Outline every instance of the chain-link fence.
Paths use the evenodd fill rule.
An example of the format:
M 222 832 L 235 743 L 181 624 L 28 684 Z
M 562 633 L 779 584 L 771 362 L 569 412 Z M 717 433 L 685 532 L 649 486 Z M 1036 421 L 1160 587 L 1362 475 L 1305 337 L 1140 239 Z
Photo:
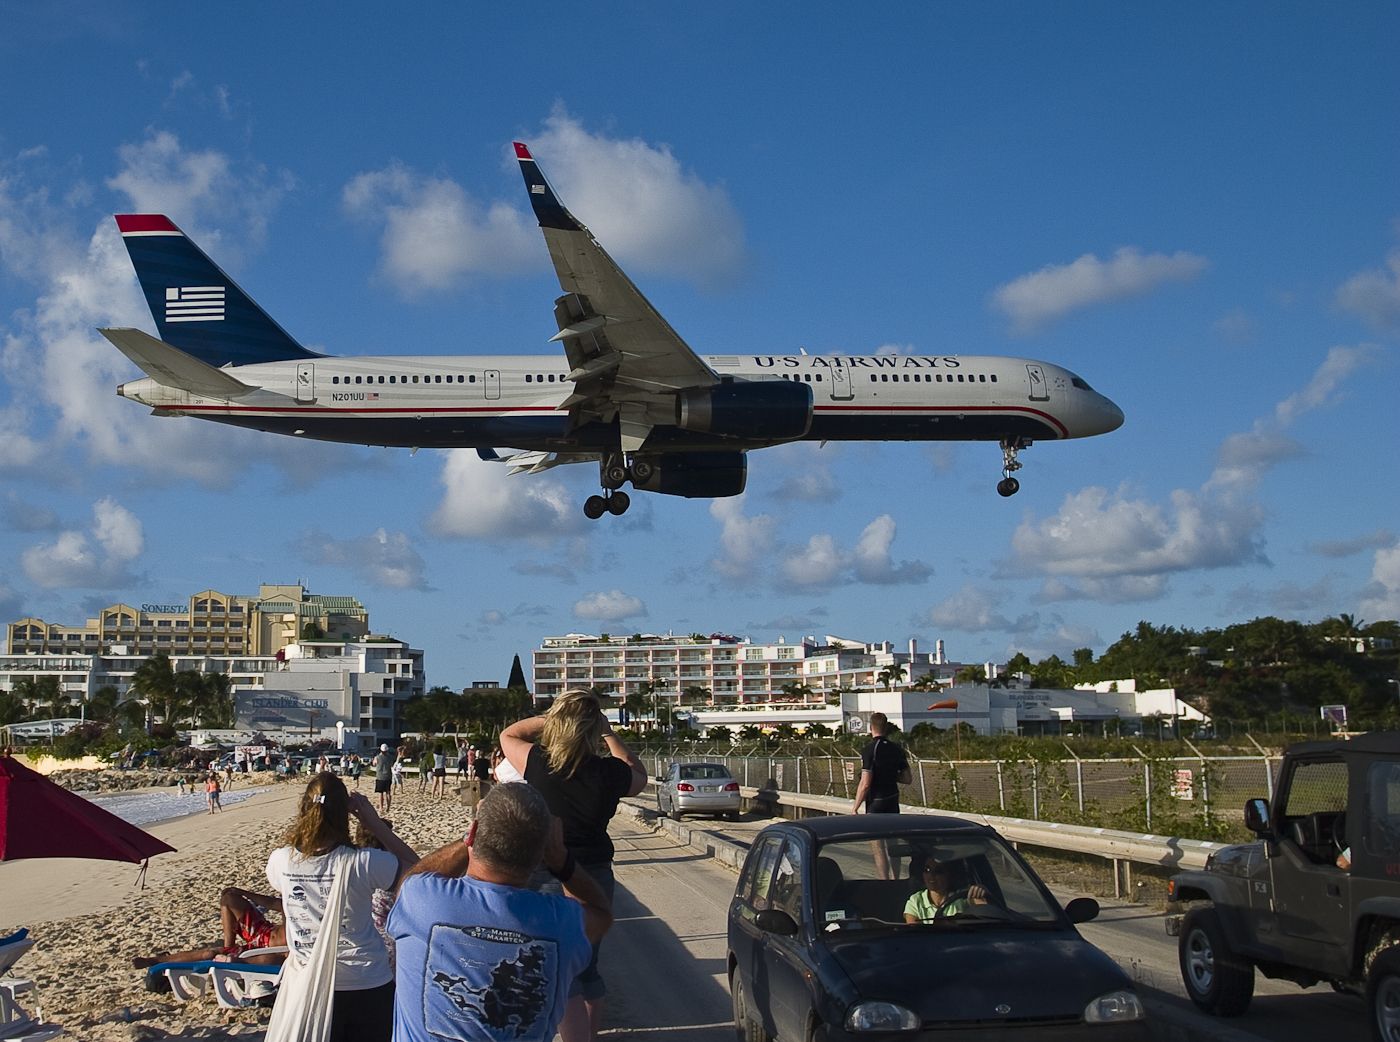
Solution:
M 1145 757 L 1134 759 L 1033 759 L 984 761 L 910 760 L 914 781 L 900 789 L 904 805 L 1058 822 L 1130 829 L 1201 839 L 1245 838 L 1242 807 L 1249 798 L 1271 796 L 1281 757 Z M 835 755 L 776 756 L 762 753 L 702 752 L 692 749 L 647 753 L 655 775 L 676 760 L 724 763 L 741 786 L 853 799 L 862 769 L 859 757 Z

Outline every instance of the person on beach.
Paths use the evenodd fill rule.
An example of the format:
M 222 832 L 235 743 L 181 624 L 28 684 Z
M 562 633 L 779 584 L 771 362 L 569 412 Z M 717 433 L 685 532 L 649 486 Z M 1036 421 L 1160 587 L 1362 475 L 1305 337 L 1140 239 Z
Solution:
M 419 792 L 425 792 L 432 776 L 434 757 L 431 747 L 425 744 L 419 760 Z
M 433 756 L 432 787 L 431 796 L 441 796 L 445 794 L 446 763 L 447 759 L 443 742 L 439 742 L 434 745 Z
M 216 772 L 210 771 L 207 776 L 205 784 L 206 800 L 209 815 L 221 810 L 221 785 Z
M 400 754 L 395 760 L 391 770 L 391 789 L 401 791 L 403 787 L 403 767 L 402 748 Z
M 373 760 L 375 775 L 375 791 L 378 796 L 380 812 L 384 814 L 390 813 L 392 801 L 392 782 L 393 772 L 397 759 L 386 744 L 381 744 L 379 752 Z
M 373 891 L 392 889 L 403 871 L 417 863 L 419 857 L 387 827 L 364 794 L 348 792 L 340 779 L 325 771 L 313 777 L 302 796 L 298 813 L 287 833 L 285 845 L 271 852 L 266 871 L 269 883 L 282 899 L 291 959 L 304 969 L 320 932 L 332 886 L 341 872 L 346 873 L 331 1003 L 330 1042 L 383 1042 L 393 1030 L 393 975 L 386 946 L 372 924 Z M 352 815 L 384 846 L 383 850 L 355 848 L 351 842 L 350 819 Z
M 572 981 L 588 963 L 591 950 L 612 923 L 611 903 L 565 845 L 563 830 L 539 790 L 519 783 L 496 786 L 481 800 L 464 842 L 455 841 L 426 856 L 405 878 L 388 923 L 398 951 L 393 1042 L 438 1042 L 442 1039 L 497 1038 L 552 1039 L 565 1012 Z M 531 889 L 531 878 L 541 864 L 562 884 L 562 896 Z
M 585 689 L 569 689 L 558 696 L 545 715 L 517 721 L 500 733 L 500 744 L 506 763 L 543 794 L 552 812 L 561 819 L 565 846 L 598 884 L 611 904 L 615 887 L 612 862 L 614 849 L 606 829 L 622 797 L 637 795 L 649 780 L 644 766 L 612 730 L 597 696 Z M 571 1012 L 565 1022 L 564 1042 L 595 1038 L 601 1023 L 606 986 L 597 968 L 598 945 L 595 941 L 591 960 L 571 990 L 571 1003 L 584 1005 L 586 1018 Z M 600 746 L 606 746 L 608 756 L 599 755 Z M 579 1030 L 579 1019 L 586 1021 L 586 1028 Z
M 162 952 L 148 957 L 133 957 L 133 968 L 144 969 L 161 963 L 224 960 L 258 964 L 279 965 L 285 958 L 285 953 L 273 952 L 245 957 L 244 952 L 251 950 L 286 946 L 285 926 L 268 921 L 266 914 L 269 910 L 282 911 L 282 901 L 277 895 L 261 894 L 236 887 L 228 887 L 221 892 L 219 905 L 222 930 L 222 943 L 181 951 Z

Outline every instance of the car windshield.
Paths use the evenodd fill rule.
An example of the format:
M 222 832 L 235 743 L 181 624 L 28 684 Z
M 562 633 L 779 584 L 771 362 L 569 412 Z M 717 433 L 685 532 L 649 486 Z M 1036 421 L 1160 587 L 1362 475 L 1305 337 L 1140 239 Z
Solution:
M 680 780 L 728 780 L 729 776 L 728 770 L 724 766 L 709 764 L 690 764 L 680 766 Z
M 817 924 L 859 920 L 865 923 L 907 923 L 907 914 L 924 923 L 994 921 L 1028 923 L 1058 923 L 1062 914 L 1047 899 L 1037 880 L 999 837 L 988 835 L 945 837 L 916 835 L 827 842 L 820 847 L 814 869 L 814 911 Z

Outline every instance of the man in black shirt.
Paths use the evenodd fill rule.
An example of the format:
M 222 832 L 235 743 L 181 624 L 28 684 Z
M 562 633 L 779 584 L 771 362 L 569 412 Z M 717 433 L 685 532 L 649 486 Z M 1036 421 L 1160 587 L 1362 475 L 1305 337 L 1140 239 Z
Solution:
M 877 712 L 870 716 L 871 740 L 862 751 L 862 771 L 851 813 L 859 813 L 863 803 L 869 813 L 900 813 L 898 784 L 908 784 L 913 781 L 906 754 L 902 747 L 884 736 L 889 728 L 887 715 Z

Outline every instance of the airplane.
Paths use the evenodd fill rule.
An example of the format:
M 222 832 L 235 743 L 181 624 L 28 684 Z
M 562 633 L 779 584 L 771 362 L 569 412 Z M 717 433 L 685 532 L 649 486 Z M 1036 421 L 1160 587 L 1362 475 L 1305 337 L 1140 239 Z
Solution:
M 1067 368 L 1034 359 L 977 355 L 697 354 L 661 316 L 587 229 L 562 205 L 525 144 L 516 142 L 515 155 L 563 292 L 553 304 L 561 355 L 339 356 L 313 353 L 291 337 L 164 214 L 127 214 L 114 216 L 160 336 L 129 327 L 98 330 L 147 375 L 117 387 L 118 395 L 151 407 L 155 415 L 194 417 L 267 432 L 332 442 L 413 448 L 475 448 L 482 459 L 510 464 L 514 473 L 537 473 L 562 464 L 593 462 L 599 466 L 601 494 L 588 496 L 583 509 L 589 519 L 625 513 L 631 500 L 623 488 L 691 498 L 731 497 L 745 491 L 748 451 L 796 441 L 995 441 L 1003 450 L 1001 496 L 1017 492 L 1018 453 L 1035 441 L 1090 437 L 1116 430 L 1125 419 L 1120 408 Z

